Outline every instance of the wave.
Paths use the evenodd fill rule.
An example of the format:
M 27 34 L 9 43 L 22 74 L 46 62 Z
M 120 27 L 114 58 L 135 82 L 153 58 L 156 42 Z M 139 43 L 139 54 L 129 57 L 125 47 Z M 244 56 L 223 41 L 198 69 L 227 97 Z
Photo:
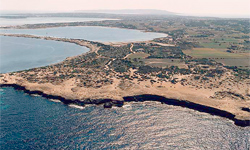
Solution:
M 56 99 L 49 99 L 49 100 L 54 102 L 61 103 L 61 101 Z
M 81 106 L 73 104 L 70 104 L 67 106 L 80 109 L 84 109 L 86 107 L 82 106 Z
M 129 104 L 124 105 L 122 107 L 126 110 L 131 110 L 132 108 L 133 107 Z

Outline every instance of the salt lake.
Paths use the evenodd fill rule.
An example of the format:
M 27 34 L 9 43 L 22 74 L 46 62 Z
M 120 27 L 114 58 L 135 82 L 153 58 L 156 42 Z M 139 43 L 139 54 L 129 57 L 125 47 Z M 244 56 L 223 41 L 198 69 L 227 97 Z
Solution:
M 48 36 L 64 38 L 83 39 L 92 41 L 105 42 L 123 42 L 142 41 L 151 40 L 155 38 L 164 37 L 168 36 L 167 35 L 167 34 L 151 32 L 145 32 L 138 30 L 127 29 L 115 28 L 106 27 L 92 26 L 70 26 L 72 27 L 67 26 L 68 27 L 41 28 L 43 29 L 2 29 L 1 28 L 0 33 L 23 34 L 27 34 L 41 36 Z
M 27 38 L 19 37 L 12 37 L 0 36 L 0 42 L 1 40 L 0 49 L 0 73 L 4 73 L 9 72 L 23 70 L 38 67 L 44 66 L 62 61 L 66 58 L 72 56 L 78 55 L 86 52 L 90 50 L 88 48 L 71 43 L 61 42 L 57 41 L 53 41 L 38 39 Z

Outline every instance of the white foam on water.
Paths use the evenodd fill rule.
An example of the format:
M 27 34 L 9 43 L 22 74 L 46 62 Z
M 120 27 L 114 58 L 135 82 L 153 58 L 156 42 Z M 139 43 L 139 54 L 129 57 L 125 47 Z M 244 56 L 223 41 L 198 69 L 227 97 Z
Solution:
M 126 110 L 131 110 L 132 108 L 133 107 L 129 104 L 124 105 L 122 107 Z
M 62 101 L 55 99 L 48 99 L 51 101 L 59 103 Z
M 84 107 L 82 106 L 77 105 L 73 104 L 71 104 L 67 106 L 80 109 L 84 109 Z
M 120 108 L 116 106 L 112 106 L 112 109 L 118 109 Z
M 4 90 L 2 89 L 0 89 L 0 95 L 4 94 Z

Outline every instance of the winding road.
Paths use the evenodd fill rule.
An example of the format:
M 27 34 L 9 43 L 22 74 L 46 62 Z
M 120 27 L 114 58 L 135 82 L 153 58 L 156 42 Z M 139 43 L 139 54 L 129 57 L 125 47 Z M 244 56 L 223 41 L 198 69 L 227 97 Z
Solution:
M 131 43 L 130 50 L 131 53 L 127 54 L 123 59 L 126 59 L 132 52 L 132 54 L 137 53 L 133 51 L 133 45 L 134 47 L 133 43 Z M 107 70 L 110 70 L 109 66 L 112 62 L 116 60 L 114 57 L 113 59 L 108 62 L 105 66 L 106 71 Z M 98 52 L 97 50 L 96 53 Z

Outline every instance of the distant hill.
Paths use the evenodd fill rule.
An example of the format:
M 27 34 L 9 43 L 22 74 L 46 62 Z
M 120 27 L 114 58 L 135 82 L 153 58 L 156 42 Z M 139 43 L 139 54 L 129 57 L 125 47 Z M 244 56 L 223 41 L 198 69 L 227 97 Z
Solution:
M 88 13 L 101 13 L 116 14 L 144 14 L 159 15 L 176 15 L 175 13 L 163 10 L 146 9 L 145 9 L 124 9 L 120 10 L 79 10 L 75 12 Z

